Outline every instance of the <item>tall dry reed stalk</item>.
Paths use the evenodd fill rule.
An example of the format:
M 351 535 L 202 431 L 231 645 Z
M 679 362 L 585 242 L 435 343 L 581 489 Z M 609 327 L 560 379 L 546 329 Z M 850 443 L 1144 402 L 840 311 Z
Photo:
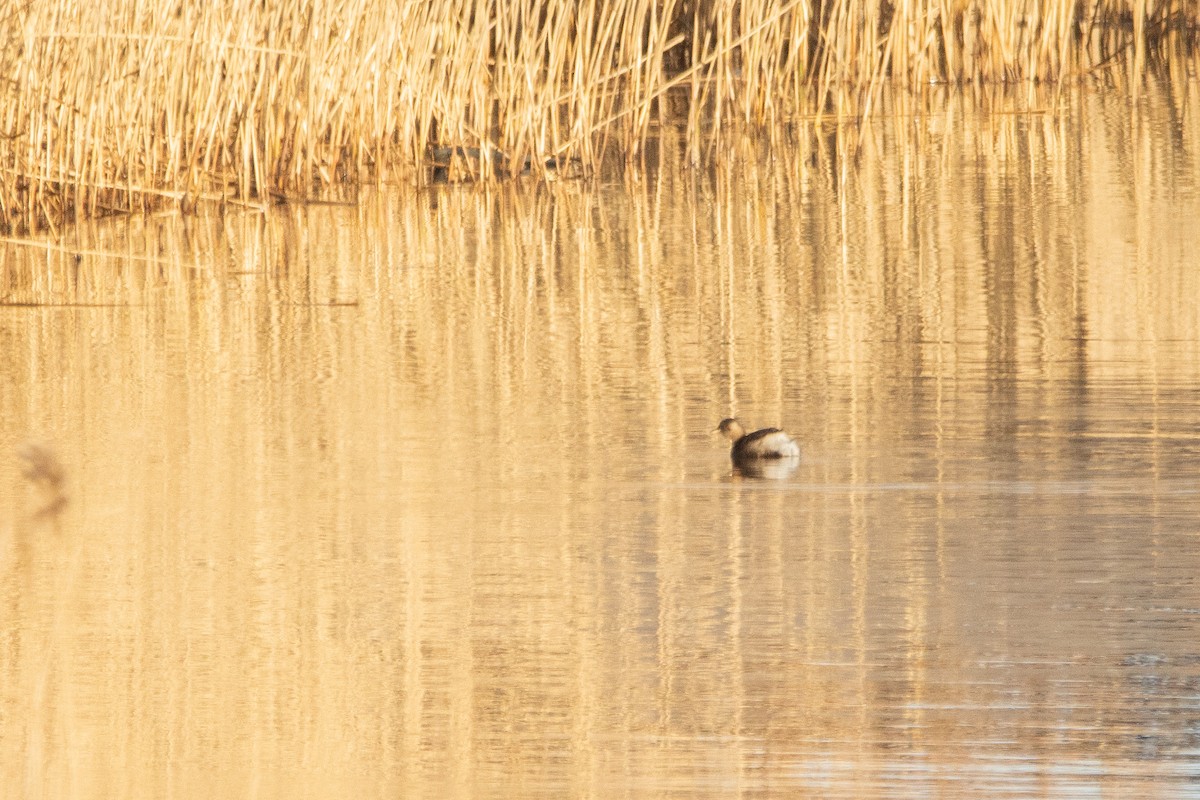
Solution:
M 0 227 L 9 232 L 55 227 L 74 218 L 207 202 L 254 204 L 337 195 L 365 180 L 429 180 L 431 162 L 443 161 L 441 175 L 487 177 L 529 169 L 540 174 L 565 163 L 585 174 L 637 157 L 656 125 L 676 119 L 686 126 L 692 159 L 714 151 L 728 129 L 824 116 L 869 115 L 882 85 L 1060 79 L 1108 64 L 1127 52 L 1136 71 L 1152 58 L 1191 59 L 1200 24 L 1200 10 L 1189 0 L 893 0 L 422 0 L 397 4 L 368 0 L 221 0 L 217 3 L 188 0 L 47 0 L 7 3 L 0 17 L 0 63 L 6 76 L 0 108 Z

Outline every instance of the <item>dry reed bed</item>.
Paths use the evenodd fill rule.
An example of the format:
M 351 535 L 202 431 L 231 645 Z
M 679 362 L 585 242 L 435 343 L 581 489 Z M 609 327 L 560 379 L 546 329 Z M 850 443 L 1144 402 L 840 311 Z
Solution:
M 568 162 L 574 172 L 593 173 L 608 159 L 635 160 L 656 123 L 670 115 L 687 124 L 690 157 L 697 161 L 732 128 L 790 120 L 868 115 L 883 83 L 980 82 L 1057 79 L 1121 61 L 1137 74 L 1151 56 L 1189 66 L 1200 14 L 1188 0 L 1070 0 L 1041 4 L 1026 0 L 905 0 L 880 3 L 845 0 L 442 0 L 396 4 L 364 0 L 224 0 L 207 4 L 177 0 L 48 1 L 6 4 L 0 53 L 7 79 L 0 114 L 0 226 L 8 232 L 33 230 L 76 218 L 211 201 L 251 204 L 323 197 L 364 180 L 429 180 L 431 159 L 444 161 L 445 176 L 507 174 L 526 164 L 537 174 Z

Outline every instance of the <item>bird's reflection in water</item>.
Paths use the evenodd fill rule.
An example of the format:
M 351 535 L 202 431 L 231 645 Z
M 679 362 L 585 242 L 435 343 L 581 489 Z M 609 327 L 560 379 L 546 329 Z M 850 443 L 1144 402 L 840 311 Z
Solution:
M 798 457 L 791 458 L 769 459 L 758 459 L 739 462 L 734 464 L 732 474 L 736 477 L 743 477 L 752 479 L 775 480 L 786 479 L 795 472 L 800 462 Z

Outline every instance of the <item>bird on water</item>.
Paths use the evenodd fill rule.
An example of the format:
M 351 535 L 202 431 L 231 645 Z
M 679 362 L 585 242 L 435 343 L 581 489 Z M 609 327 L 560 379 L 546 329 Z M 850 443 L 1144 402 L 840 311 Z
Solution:
M 721 421 L 717 429 L 732 442 L 731 459 L 736 464 L 751 463 L 764 459 L 798 459 L 800 455 L 800 447 L 786 432 L 776 428 L 766 428 L 748 433 L 737 419 L 728 418 Z

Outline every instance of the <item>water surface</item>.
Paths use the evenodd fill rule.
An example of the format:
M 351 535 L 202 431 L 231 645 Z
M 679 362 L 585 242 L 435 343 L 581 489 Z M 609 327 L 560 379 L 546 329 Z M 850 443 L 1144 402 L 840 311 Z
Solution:
M 676 161 L 667 131 L 658 165 L 622 180 L 372 191 L 360 205 L 276 209 L 268 214 L 118 220 L 5 250 L 0 289 L 0 501 L 0 782 L 22 797 L 128 798 L 1200 796 L 1200 276 L 1199 87 L 1195 80 L 1130 98 L 1098 86 L 996 99 L 992 114 L 956 97 L 892 110 L 855 134 L 801 136 L 789 152 L 750 138 L 717 169 L 690 170 Z M 726 415 L 789 428 L 806 450 L 796 470 L 765 481 L 733 473 L 714 425 Z M 35 514 L 44 498 L 19 475 L 14 449 L 32 435 L 53 443 L 67 470 L 69 503 L 59 516 Z

